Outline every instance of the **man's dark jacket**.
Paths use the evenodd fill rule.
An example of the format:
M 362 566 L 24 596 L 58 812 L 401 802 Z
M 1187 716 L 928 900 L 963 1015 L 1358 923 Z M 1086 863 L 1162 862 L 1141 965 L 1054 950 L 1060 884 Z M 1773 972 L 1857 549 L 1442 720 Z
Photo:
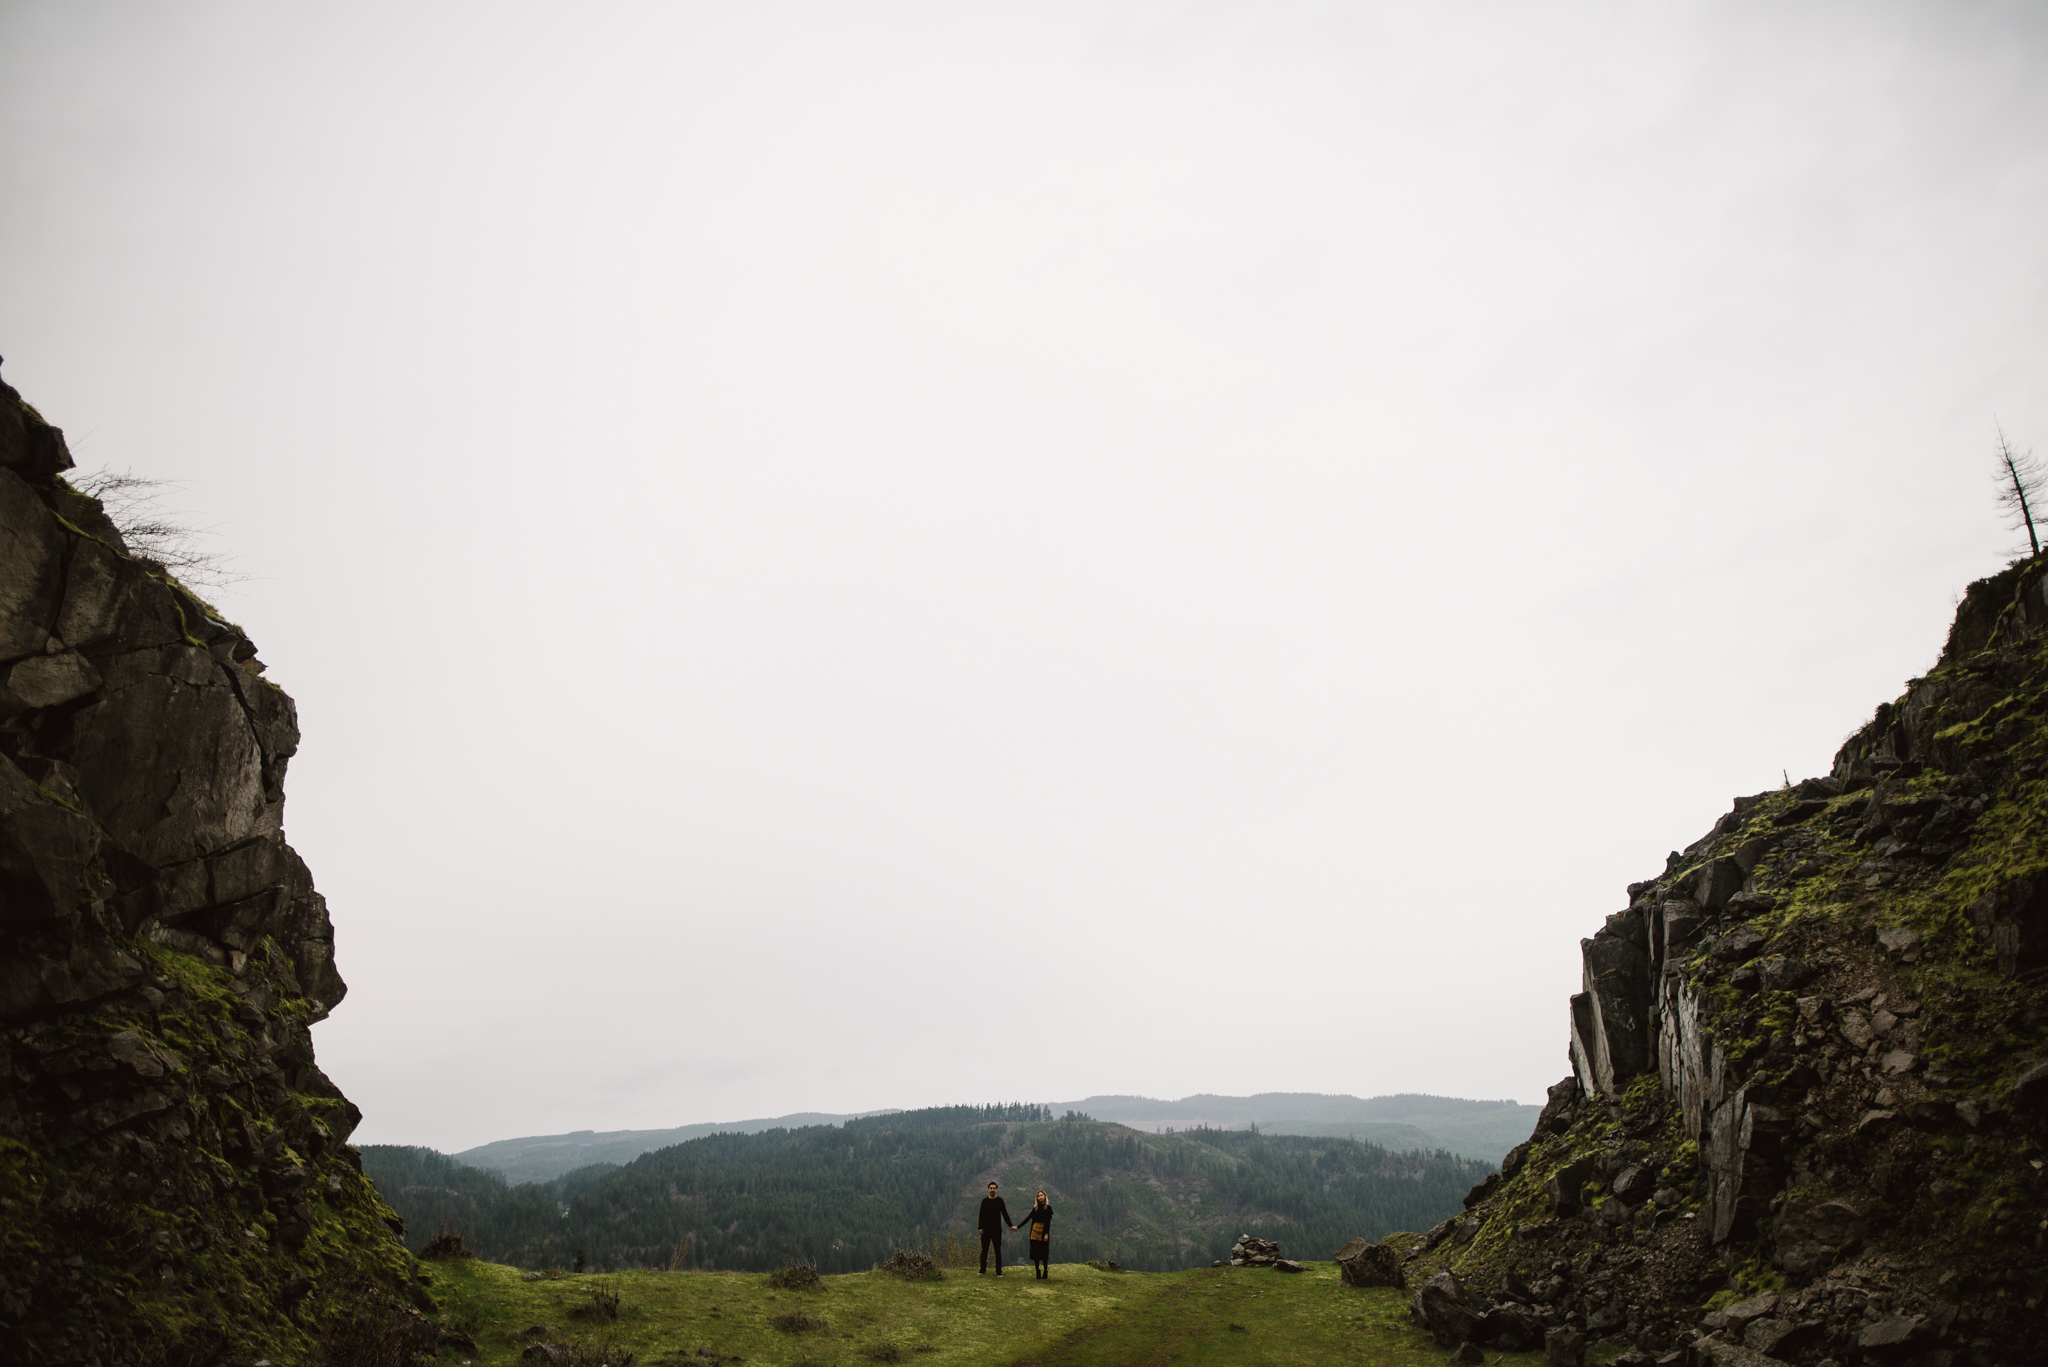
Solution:
M 978 1228 L 982 1231 L 1001 1232 L 1016 1223 L 1009 1217 L 1006 1205 L 1001 1197 L 983 1198 L 980 1208 Z

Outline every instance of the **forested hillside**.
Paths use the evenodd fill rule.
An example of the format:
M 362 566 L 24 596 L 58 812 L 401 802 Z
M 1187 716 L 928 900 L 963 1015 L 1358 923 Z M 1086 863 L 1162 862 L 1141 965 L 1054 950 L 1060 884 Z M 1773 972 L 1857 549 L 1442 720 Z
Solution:
M 515 1186 L 428 1150 L 371 1145 L 363 1150 L 366 1170 L 407 1224 L 416 1249 L 448 1220 L 462 1225 L 481 1257 L 531 1268 L 571 1264 L 579 1250 L 594 1267 L 667 1266 L 766 1270 L 798 1257 L 828 1272 L 865 1269 L 895 1250 L 968 1235 L 983 1184 L 997 1179 L 1018 1217 L 1044 1185 L 1056 1210 L 1055 1257 L 1063 1262 L 1109 1258 L 1136 1269 L 1165 1270 L 1222 1258 L 1239 1232 L 1257 1233 L 1305 1256 L 1324 1257 L 1350 1237 L 1425 1228 L 1458 1209 L 1463 1194 L 1494 1167 L 1441 1153 L 1404 1155 L 1348 1139 L 1200 1130 L 1158 1136 L 1082 1119 L 1053 1120 L 1043 1107 L 959 1107 L 872 1117 L 834 1126 L 708 1136 L 644 1155 L 629 1165 L 584 1168 L 551 1182 Z
M 1512 1101 L 1481 1101 L 1413 1094 L 1361 1098 L 1347 1094 L 1265 1093 L 1245 1097 L 1198 1094 L 1172 1101 L 1132 1095 L 1100 1095 L 1049 1106 L 1053 1115 L 1073 1111 L 1146 1131 L 1256 1128 L 1269 1133 L 1351 1138 L 1376 1143 L 1398 1152 L 1446 1150 L 1453 1154 L 1495 1162 L 1529 1135 L 1541 1108 Z M 546 1182 L 577 1168 L 602 1163 L 625 1164 L 642 1154 L 711 1134 L 841 1124 L 848 1120 L 896 1113 L 886 1109 L 848 1114 L 799 1113 L 772 1118 L 699 1123 L 657 1130 L 584 1131 L 496 1140 L 451 1155 L 462 1163 L 498 1172 L 510 1182 Z

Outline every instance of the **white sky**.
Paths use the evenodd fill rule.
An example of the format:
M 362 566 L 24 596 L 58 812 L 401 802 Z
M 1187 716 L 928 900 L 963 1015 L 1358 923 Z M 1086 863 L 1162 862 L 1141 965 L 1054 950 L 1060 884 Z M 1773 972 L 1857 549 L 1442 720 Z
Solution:
M 2048 446 L 2048 14 L 2038 5 L 918 5 L 9 4 L 0 23 L 0 345 L 7 379 L 68 432 L 80 460 L 166 477 L 255 578 L 221 597 L 301 707 L 287 828 L 331 901 L 350 998 L 315 1035 L 322 1063 L 368 1115 L 358 1139 L 457 1148 L 512 1134 L 1098 1092 L 1404 1091 L 1532 1100 L 1562 1075 L 1578 939 L 1741 794 L 1824 770 L 1839 739 L 1937 653 L 1955 593 L 2009 550 L 1985 480 L 1994 415 L 2021 445 Z

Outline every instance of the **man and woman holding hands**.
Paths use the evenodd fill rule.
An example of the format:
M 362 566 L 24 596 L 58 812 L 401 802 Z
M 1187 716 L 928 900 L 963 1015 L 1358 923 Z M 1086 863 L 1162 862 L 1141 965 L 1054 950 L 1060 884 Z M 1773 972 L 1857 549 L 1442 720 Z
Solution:
M 991 1247 L 995 1252 L 996 1276 L 1002 1276 L 1002 1237 L 1005 1227 L 1013 1232 L 1020 1226 L 1012 1221 L 995 1181 L 990 1181 L 979 1211 L 978 1225 L 981 1238 L 980 1271 L 986 1274 Z M 1036 1193 L 1036 1204 L 1024 1219 L 1030 1224 L 1029 1251 L 1037 1279 L 1049 1279 L 1049 1234 L 1053 1214 L 1044 1189 Z

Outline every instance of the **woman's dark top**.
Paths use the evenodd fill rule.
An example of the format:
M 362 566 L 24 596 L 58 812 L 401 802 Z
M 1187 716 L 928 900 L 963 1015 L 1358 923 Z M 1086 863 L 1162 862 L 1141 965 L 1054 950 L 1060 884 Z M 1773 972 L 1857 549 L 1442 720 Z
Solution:
M 1030 1242 L 1035 1245 L 1042 1245 L 1048 1243 L 1053 1211 L 1049 1205 L 1034 1206 L 1024 1219 L 1030 1224 Z

